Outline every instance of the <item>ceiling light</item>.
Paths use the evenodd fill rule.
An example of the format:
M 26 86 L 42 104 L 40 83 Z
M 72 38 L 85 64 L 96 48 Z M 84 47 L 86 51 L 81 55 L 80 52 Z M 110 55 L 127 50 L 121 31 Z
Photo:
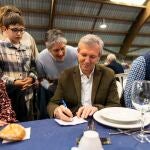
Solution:
M 102 22 L 99 27 L 103 29 L 107 28 L 107 25 L 104 18 L 102 21 Z
M 143 5 L 144 4 L 146 0 L 109 0 L 116 3 L 122 3 L 132 5 Z

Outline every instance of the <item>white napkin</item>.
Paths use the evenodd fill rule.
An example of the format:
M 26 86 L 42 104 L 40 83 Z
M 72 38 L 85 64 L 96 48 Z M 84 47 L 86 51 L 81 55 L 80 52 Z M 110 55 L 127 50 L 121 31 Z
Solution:
M 81 118 L 79 118 L 76 116 L 72 118 L 74 119 L 70 122 L 63 121 L 59 119 L 55 119 L 55 120 L 58 124 L 66 126 L 67 125 L 74 125 L 81 124 L 87 122 L 87 121 Z
M 27 128 L 25 128 L 26 135 L 25 136 L 23 140 L 25 140 L 30 139 L 31 129 L 31 127 Z M 7 143 L 14 142 L 12 141 L 3 140 L 2 143 L 2 144 Z

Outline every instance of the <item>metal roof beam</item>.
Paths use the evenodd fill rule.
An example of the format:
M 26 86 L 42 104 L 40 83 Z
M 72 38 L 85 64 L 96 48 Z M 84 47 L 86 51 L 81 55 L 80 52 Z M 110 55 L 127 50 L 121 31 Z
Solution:
M 86 18 L 91 19 L 89 18 L 95 19 L 99 20 L 97 19 L 103 19 L 104 18 L 108 20 L 111 20 L 116 22 L 120 22 L 129 23 L 134 22 L 130 19 L 122 18 L 117 18 L 105 16 L 105 17 L 93 15 L 91 15 L 85 14 L 87 15 L 83 14 L 76 13 L 66 12 L 55 12 L 55 16 L 59 16 L 74 17 L 79 17 Z
M 96 18 L 95 17 L 93 24 L 91 28 L 92 32 L 91 32 L 92 34 L 95 27 L 96 23 L 98 19 Z M 96 16 L 99 16 L 103 6 L 103 4 L 101 4 L 99 10 L 100 11 L 98 11 Z
M 146 6 L 146 8 L 141 11 L 138 16 L 134 23 L 132 25 L 128 32 L 128 33 L 123 42 L 123 44 L 120 49 L 119 53 L 123 54 L 121 55 L 125 55 L 127 54 L 129 49 L 132 45 L 132 43 L 136 37 L 143 25 L 150 17 L 150 1 L 149 1 Z
M 55 11 L 56 0 L 51 0 L 50 10 L 49 17 L 50 15 L 49 20 L 49 27 L 52 28 L 53 28 L 53 22 Z

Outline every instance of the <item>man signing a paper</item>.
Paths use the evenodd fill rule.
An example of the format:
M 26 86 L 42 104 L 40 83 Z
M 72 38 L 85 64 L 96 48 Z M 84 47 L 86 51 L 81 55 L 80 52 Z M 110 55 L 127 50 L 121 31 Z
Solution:
M 76 116 L 84 119 L 88 117 L 88 116 L 92 116 L 95 112 L 105 107 L 112 106 L 120 106 L 120 102 L 119 100 L 114 72 L 110 69 L 102 65 L 98 64 L 99 61 L 102 54 L 103 46 L 103 41 L 96 35 L 91 34 L 87 34 L 80 39 L 78 46 L 78 59 L 79 65 L 65 70 L 61 75 L 59 79 L 58 84 L 56 91 L 54 95 L 51 99 L 47 107 L 48 112 L 50 117 L 54 117 L 66 121 L 72 121 L 73 116 L 78 115 Z M 62 100 L 66 103 L 66 106 L 63 105 Z

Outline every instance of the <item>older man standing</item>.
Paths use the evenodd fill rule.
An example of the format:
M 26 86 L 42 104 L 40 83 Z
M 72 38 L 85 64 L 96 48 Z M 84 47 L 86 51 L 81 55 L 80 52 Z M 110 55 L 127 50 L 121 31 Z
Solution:
M 119 98 L 118 96 L 116 82 L 114 74 L 110 69 L 96 63 L 100 62 L 99 61 L 102 54 L 103 45 L 103 41 L 97 36 L 92 34 L 88 34 L 80 39 L 78 46 L 78 59 L 79 65 L 72 68 L 66 70 L 61 74 L 56 91 L 54 95 L 49 103 L 47 108 L 48 112 L 51 117 L 55 117 L 65 121 L 71 121 L 73 116 L 76 115 L 82 118 L 86 118 L 93 115 L 97 111 L 107 106 L 119 106 L 120 104 Z M 62 98 L 66 103 L 67 107 L 61 104 Z
M 45 49 L 40 53 L 38 58 L 37 61 L 37 69 L 40 82 L 41 86 L 39 94 L 39 107 L 41 115 L 40 114 L 41 118 L 45 118 L 47 117 L 46 112 L 47 114 L 46 107 L 48 101 L 53 95 L 55 91 L 57 85 L 57 81 L 60 75 L 60 74 L 64 69 L 69 68 L 76 65 L 77 63 L 77 49 L 73 47 L 69 46 L 66 46 L 67 42 L 67 41 L 63 34 L 60 30 L 54 29 L 50 30 L 46 33 L 45 45 L 46 43 L 46 49 Z

